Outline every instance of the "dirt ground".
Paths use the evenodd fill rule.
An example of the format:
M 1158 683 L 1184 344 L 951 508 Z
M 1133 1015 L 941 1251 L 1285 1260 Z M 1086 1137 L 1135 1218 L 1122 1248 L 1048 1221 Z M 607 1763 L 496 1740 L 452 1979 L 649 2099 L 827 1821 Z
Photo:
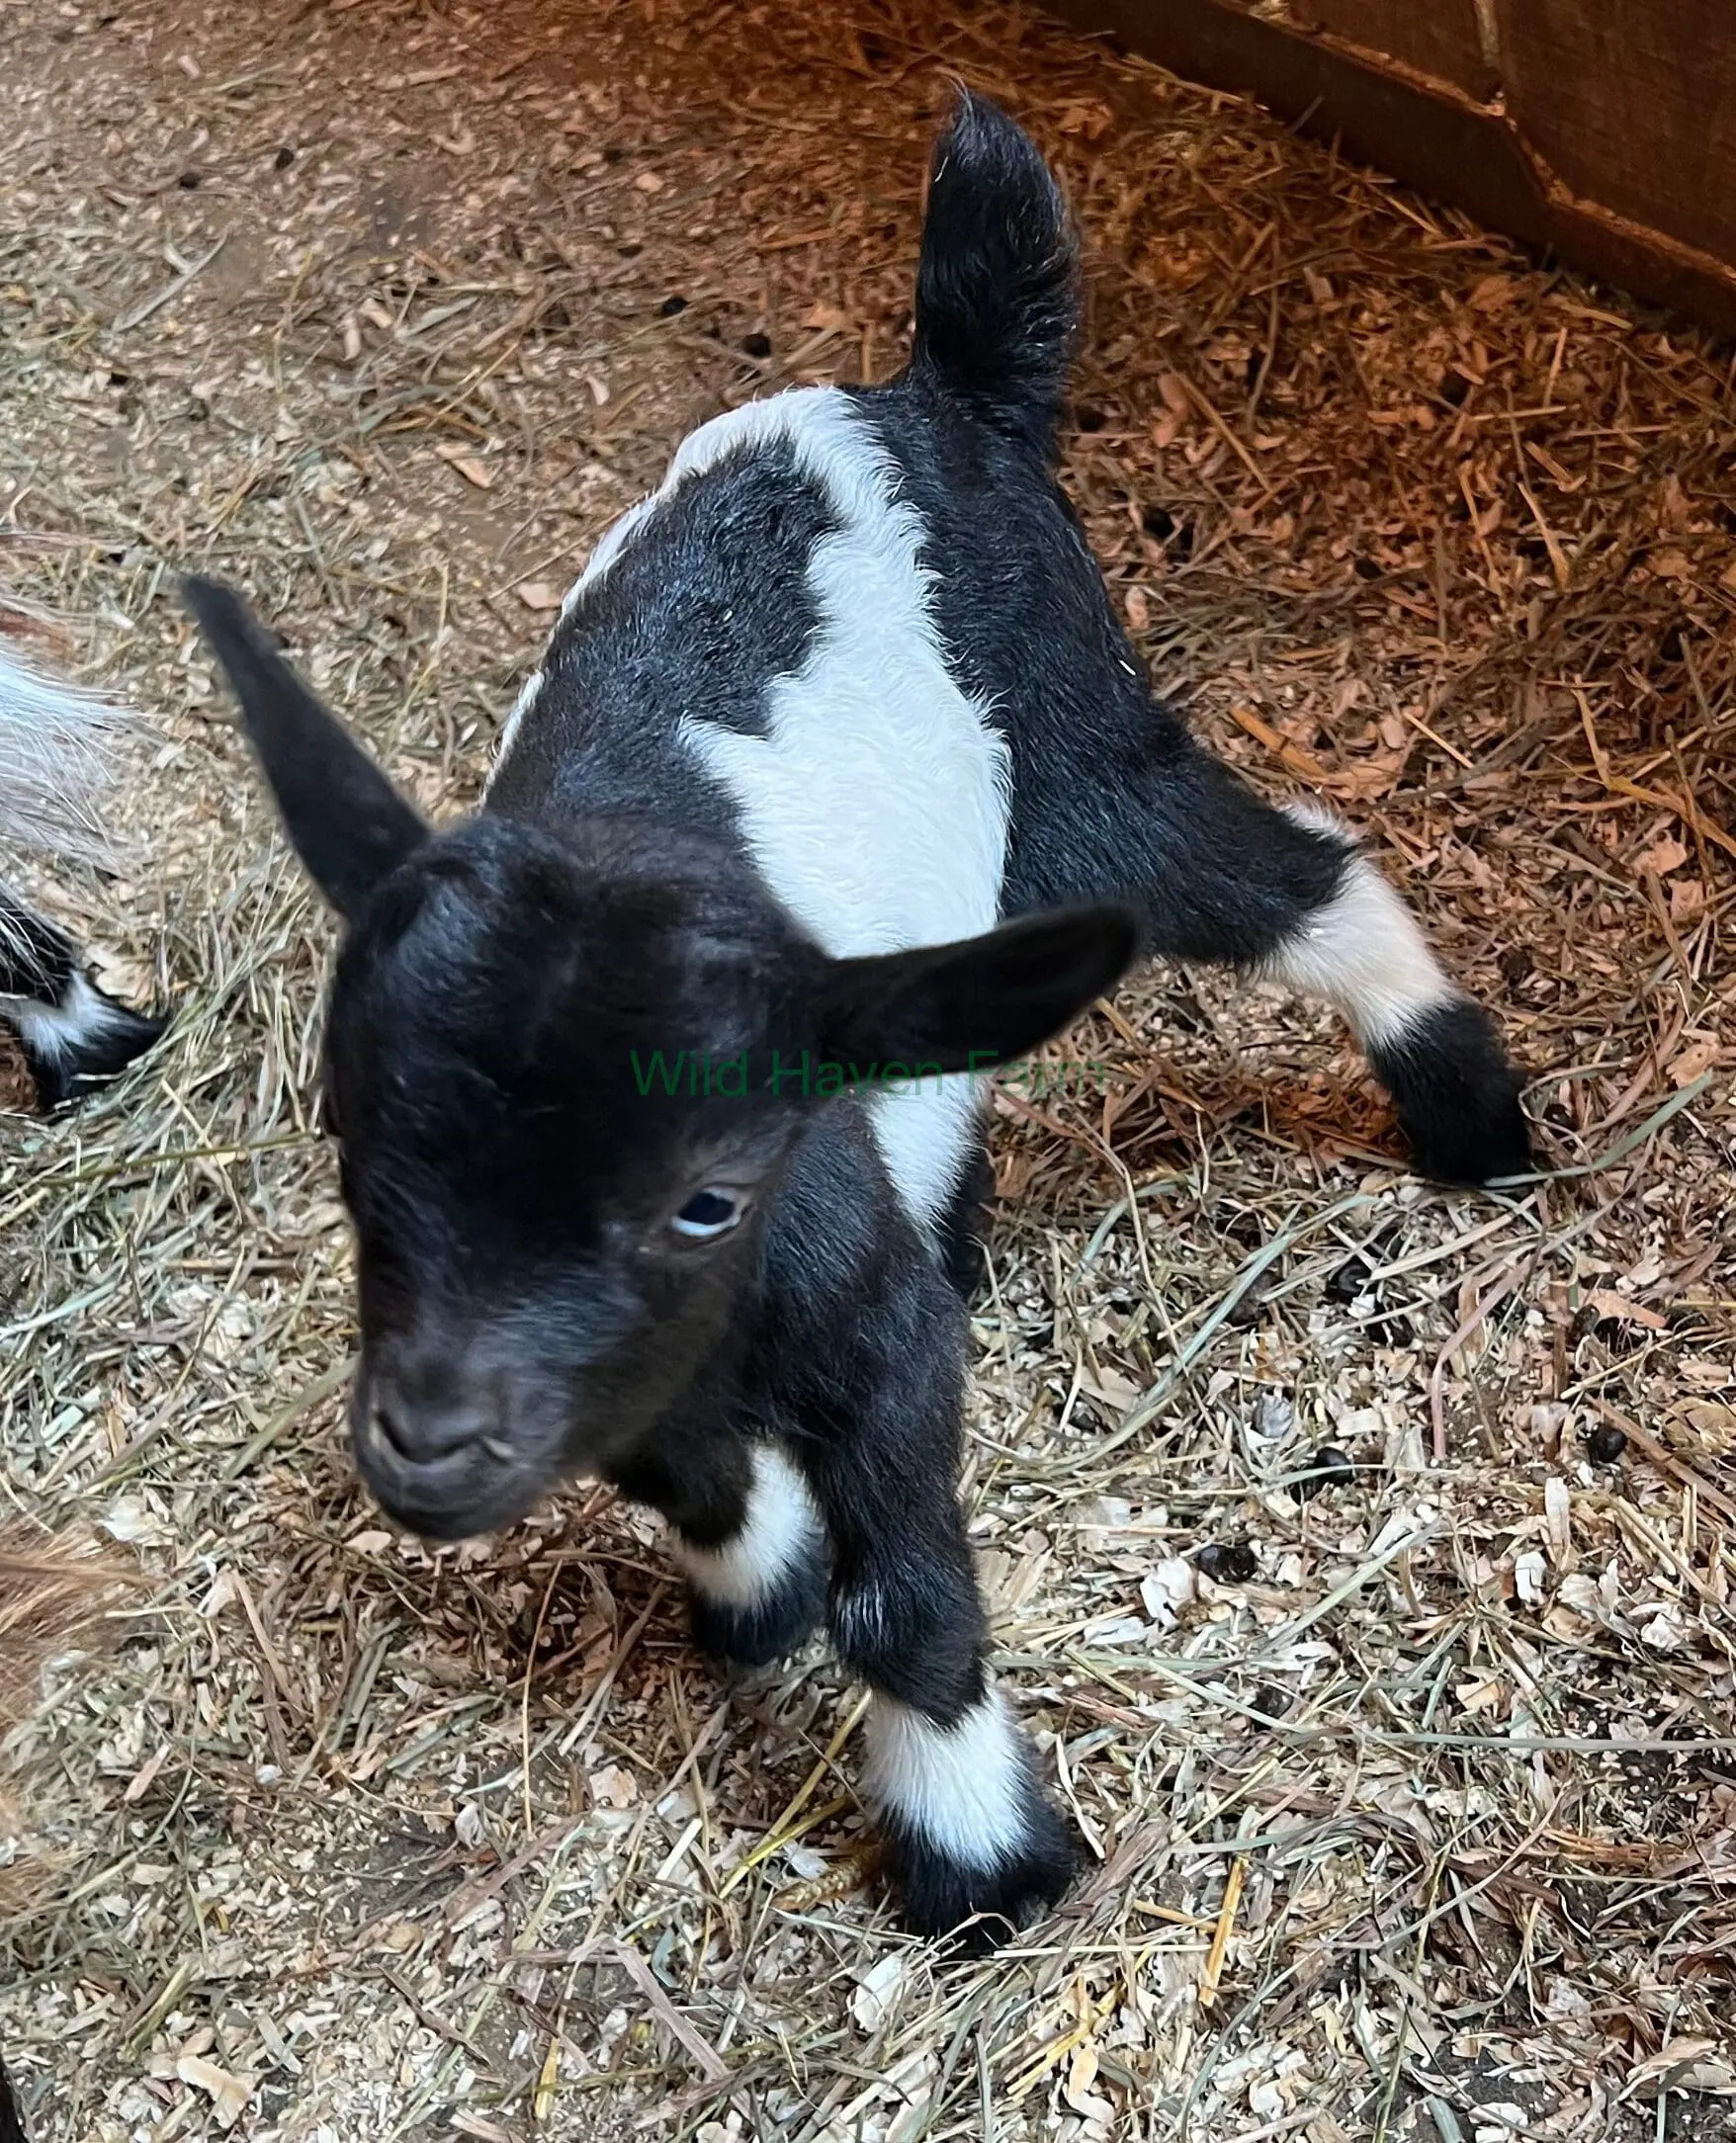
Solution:
M 146 1578 L 113 1655 L 55 1678 L 6 1956 L 0 2030 L 38 2140 L 675 2137 L 827 2143 L 1024 2138 L 1468 2142 L 1736 2135 L 1736 1370 L 1731 1084 L 1736 989 L 1718 935 L 1736 885 L 1736 403 L 1731 356 L 1297 141 L 1262 116 L 998 8 L 575 0 L 17 0 L 0 14 L 0 567 L 153 723 L 120 806 L 144 858 L 124 882 L 57 889 L 120 987 L 179 1002 L 172 1039 L 122 1087 L 67 1123 L 0 1128 L 0 1430 L 14 1510 L 108 1527 Z M 567 580 L 695 420 L 786 383 L 884 375 L 901 359 L 923 159 L 951 71 L 1007 100 L 1054 152 L 1086 230 L 1094 295 L 1066 473 L 1153 673 L 1267 791 L 1318 794 L 1359 824 L 1526 1063 L 1552 1178 L 1473 1199 L 1411 1180 L 1379 1096 L 1329 1022 L 1208 976 L 1143 978 L 1032 1074 L 1001 1092 L 994 1296 L 982 1309 L 968 1483 L 1008 1686 L 1049 1749 L 1097 1863 L 1061 1915 L 992 1965 L 941 1971 L 892 1929 L 855 1798 L 857 1696 L 820 1657 L 726 1690 L 691 1653 L 653 1526 L 600 1495 L 566 1497 L 509 1537 L 435 1555 L 389 1532 L 355 1486 L 339 1423 L 351 1339 L 347 1243 L 329 1157 L 308 1121 L 328 926 L 277 841 L 171 583 L 189 565 L 246 584 L 309 671 L 430 809 L 466 805 Z

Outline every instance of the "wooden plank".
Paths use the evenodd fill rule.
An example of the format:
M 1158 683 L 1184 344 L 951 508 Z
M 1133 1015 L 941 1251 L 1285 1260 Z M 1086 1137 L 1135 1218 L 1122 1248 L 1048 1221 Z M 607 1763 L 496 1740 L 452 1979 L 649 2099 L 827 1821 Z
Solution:
M 1501 84 L 1493 53 L 1486 52 L 1475 0 L 1431 0 L 1424 6 L 1413 0 L 1292 0 L 1286 14 L 1298 30 L 1321 29 L 1370 54 L 1389 56 L 1423 74 L 1455 86 L 1480 103 L 1489 101 Z
M 1568 189 L 1542 167 L 1500 103 L 1485 104 L 1447 83 L 1384 64 L 1326 34 L 1309 36 L 1248 12 L 1234 0 L 1043 0 L 1050 13 L 1080 28 L 1108 35 L 1187 79 L 1253 97 L 1311 136 L 1338 141 L 1350 157 L 1392 175 L 1532 248 L 1549 252 L 1651 302 L 1725 334 L 1736 335 L 1736 249 L 1727 260 Z M 1659 0 L 1621 0 L 1620 19 Z M 1736 0 L 1689 0 L 1715 10 Z M 1545 0 L 1512 0 L 1517 9 L 1540 6 Z M 1732 172 L 1725 195 L 1736 195 L 1736 172 Z
M 1511 115 L 1547 167 L 1573 192 L 1720 259 L 1736 263 L 1736 9 L 1726 0 L 1503 0 L 1499 20 L 1500 44 Z

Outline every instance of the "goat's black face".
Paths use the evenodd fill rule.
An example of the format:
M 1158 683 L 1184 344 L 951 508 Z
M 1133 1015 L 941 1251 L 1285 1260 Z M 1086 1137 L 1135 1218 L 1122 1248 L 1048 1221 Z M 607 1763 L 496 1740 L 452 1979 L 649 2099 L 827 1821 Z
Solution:
M 763 1217 L 790 1155 L 843 1082 L 791 1068 L 845 1067 L 856 1085 L 1013 1060 L 1055 1032 L 1117 979 L 1135 951 L 1137 925 L 1117 909 L 1032 917 L 950 947 L 832 960 L 797 928 L 740 855 L 653 820 L 580 816 L 544 828 L 490 814 L 436 836 L 297 678 L 232 594 L 197 581 L 186 592 L 240 700 L 244 724 L 301 858 L 349 926 L 329 1010 L 326 1098 L 359 1247 L 362 1359 L 352 1421 L 361 1469 L 387 1510 L 422 1534 L 450 1540 L 516 1519 L 564 1473 L 613 1470 L 746 1335 Z
M 428 842 L 385 881 L 358 920 L 339 963 L 327 1031 L 327 1102 L 358 1244 L 363 1354 L 352 1418 L 359 1464 L 382 1503 L 399 1520 L 432 1537 L 458 1537 L 515 1519 L 560 1474 L 603 1472 L 628 1453 L 726 1346 L 751 1281 L 763 1205 L 813 1103 L 764 1077 L 768 1048 L 793 1065 L 818 1039 L 796 1007 L 814 1000 L 825 962 L 716 850 L 600 833 L 587 851 L 556 844 L 531 829 L 484 817 Z

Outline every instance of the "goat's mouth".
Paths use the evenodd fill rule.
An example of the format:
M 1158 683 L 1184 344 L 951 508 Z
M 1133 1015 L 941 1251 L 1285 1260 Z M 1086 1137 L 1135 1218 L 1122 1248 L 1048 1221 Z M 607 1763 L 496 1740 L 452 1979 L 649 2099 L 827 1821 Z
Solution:
M 490 1494 L 468 1495 L 461 1500 L 437 1500 L 399 1488 L 388 1493 L 371 1481 L 369 1487 L 384 1515 L 400 1529 L 431 1545 L 447 1545 L 508 1531 L 530 1513 L 541 1500 L 545 1484 L 534 1480 L 520 1487 L 504 1485 Z
M 358 1380 L 351 1405 L 351 1438 L 361 1478 L 387 1516 L 407 1531 L 431 1543 L 451 1543 L 507 1529 L 528 1515 L 559 1477 L 559 1467 L 528 1451 L 498 1429 L 482 1428 L 463 1439 L 428 1436 L 383 1410 L 368 1380 Z

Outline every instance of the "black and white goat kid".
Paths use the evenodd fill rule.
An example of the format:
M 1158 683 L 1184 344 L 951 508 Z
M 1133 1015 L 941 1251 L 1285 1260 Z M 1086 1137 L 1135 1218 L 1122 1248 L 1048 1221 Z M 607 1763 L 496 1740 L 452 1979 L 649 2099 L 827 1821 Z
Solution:
M 115 711 L 27 663 L 0 639 L 0 851 L 36 850 L 60 863 L 99 863 L 110 851 L 98 809 L 98 795 L 110 776 Z M 0 1022 L 19 1038 L 40 1105 L 46 1109 L 80 1098 L 94 1084 L 119 1072 L 156 1040 L 166 1022 L 134 1012 L 101 990 L 87 974 L 78 944 L 0 881 Z
M 437 1539 L 507 1525 L 565 1474 L 603 1476 L 671 1522 L 703 1643 L 736 1663 L 783 1655 L 824 1616 L 840 1657 L 873 1686 L 868 1782 L 912 1928 L 994 1941 L 1061 1894 L 1075 1859 L 1066 1827 L 1039 1787 L 1032 1750 L 984 1671 L 985 1625 L 956 1489 L 975 1227 L 987 1185 L 980 1084 L 964 1074 L 1055 1034 L 1145 951 L 1258 972 L 1339 1006 L 1395 1097 L 1423 1168 L 1475 1182 L 1526 1164 L 1519 1087 L 1485 1015 L 1444 977 L 1404 905 L 1342 830 L 1262 804 L 1153 700 L 1051 466 L 1077 303 L 1075 246 L 1059 192 L 1032 142 L 993 106 L 964 99 L 936 152 L 921 247 L 911 364 L 886 387 L 798 389 L 725 414 L 686 439 L 661 488 L 603 538 L 520 698 L 481 813 L 433 833 L 290 671 L 235 598 L 208 581 L 187 584 L 304 862 L 348 924 L 330 1004 L 325 1092 L 357 1235 L 363 1354 L 352 1414 L 361 1471 L 391 1514 Z

